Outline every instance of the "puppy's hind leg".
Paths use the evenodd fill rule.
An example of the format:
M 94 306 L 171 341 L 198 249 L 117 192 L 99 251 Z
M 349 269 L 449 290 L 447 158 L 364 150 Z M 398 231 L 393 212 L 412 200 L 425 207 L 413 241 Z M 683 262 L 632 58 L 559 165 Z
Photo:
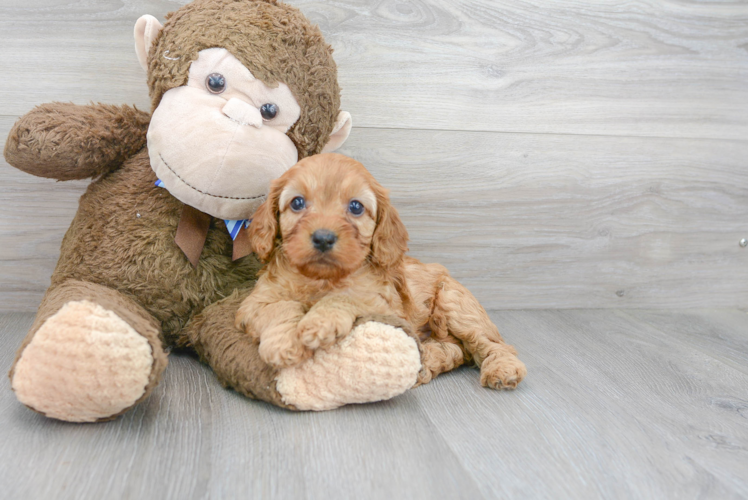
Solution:
M 464 349 L 459 340 L 448 334 L 445 338 L 441 338 L 438 340 L 434 338 L 428 338 L 421 342 L 421 369 L 419 373 L 416 386 L 428 383 L 434 378 L 440 374 L 454 369 L 460 366 L 466 362 L 466 354 L 469 360 L 470 355 L 465 353 Z
M 444 276 L 438 284 L 434 310 L 431 320 L 433 334 L 439 340 L 448 333 L 460 340 L 481 370 L 481 385 L 495 389 L 515 388 L 526 374 L 526 367 L 517 357 L 517 351 L 511 346 L 506 344 L 484 309 L 473 295 L 461 284 L 449 276 Z

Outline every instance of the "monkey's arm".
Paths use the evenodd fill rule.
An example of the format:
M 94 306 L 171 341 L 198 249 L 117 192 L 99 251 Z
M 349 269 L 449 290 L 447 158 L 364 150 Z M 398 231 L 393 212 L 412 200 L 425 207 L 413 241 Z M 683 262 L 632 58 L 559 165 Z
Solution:
M 150 115 L 133 107 L 98 104 L 80 105 L 69 103 L 49 103 L 38 106 L 18 120 L 10 131 L 4 150 L 5 159 L 10 165 L 33 175 L 61 180 L 80 179 L 99 176 L 115 169 L 146 145 L 146 136 Z

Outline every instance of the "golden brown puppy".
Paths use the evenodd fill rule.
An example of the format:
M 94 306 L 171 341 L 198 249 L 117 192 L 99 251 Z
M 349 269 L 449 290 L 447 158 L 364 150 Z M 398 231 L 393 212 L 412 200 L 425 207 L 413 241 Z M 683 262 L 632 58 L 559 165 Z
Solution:
M 525 366 L 516 356 L 516 351 L 506 344 L 484 310 L 471 293 L 451 277 L 442 265 L 425 264 L 406 256 L 408 234 L 396 211 L 389 203 L 388 193 L 359 162 L 338 154 L 321 154 L 304 159 L 272 183 L 267 201 L 256 210 L 249 233 L 253 248 L 261 260 L 268 262 L 252 293 L 242 304 L 237 314 L 236 324 L 260 342 L 259 354 L 267 363 L 282 367 L 295 365 L 312 355 L 315 349 L 328 346 L 350 332 L 357 318 L 372 315 L 398 315 L 429 337 L 422 342 L 422 368 L 418 383 L 426 383 L 437 375 L 472 359 L 481 369 L 481 384 L 494 388 L 514 388 L 526 374 Z

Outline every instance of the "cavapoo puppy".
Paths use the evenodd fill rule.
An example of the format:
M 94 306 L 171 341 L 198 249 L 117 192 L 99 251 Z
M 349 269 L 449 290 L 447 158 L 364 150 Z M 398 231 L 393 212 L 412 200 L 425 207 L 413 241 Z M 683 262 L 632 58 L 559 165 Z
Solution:
M 252 292 L 237 311 L 236 324 L 260 342 L 259 354 L 267 363 L 280 367 L 292 366 L 310 357 L 315 349 L 327 347 L 350 332 L 357 318 L 376 315 L 399 316 L 421 334 L 422 367 L 418 383 L 426 383 L 437 375 L 472 360 L 481 368 L 481 384 L 493 388 L 514 388 L 525 377 L 526 369 L 511 346 L 506 344 L 482 307 L 469 291 L 451 277 L 442 265 L 424 264 L 406 255 L 408 234 L 395 209 L 390 204 L 387 192 L 359 162 L 339 154 L 321 154 L 304 159 L 272 183 L 267 201 L 257 209 L 249 229 L 249 239 L 258 257 L 267 263 Z

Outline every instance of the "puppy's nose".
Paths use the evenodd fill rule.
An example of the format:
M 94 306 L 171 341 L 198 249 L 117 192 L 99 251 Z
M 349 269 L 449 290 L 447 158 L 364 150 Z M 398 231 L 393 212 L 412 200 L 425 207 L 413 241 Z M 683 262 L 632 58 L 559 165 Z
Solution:
M 337 240 L 337 235 L 333 232 L 329 230 L 325 229 L 320 229 L 313 232 L 311 237 L 312 241 L 314 247 L 321 252 L 325 252 L 332 248 Z

